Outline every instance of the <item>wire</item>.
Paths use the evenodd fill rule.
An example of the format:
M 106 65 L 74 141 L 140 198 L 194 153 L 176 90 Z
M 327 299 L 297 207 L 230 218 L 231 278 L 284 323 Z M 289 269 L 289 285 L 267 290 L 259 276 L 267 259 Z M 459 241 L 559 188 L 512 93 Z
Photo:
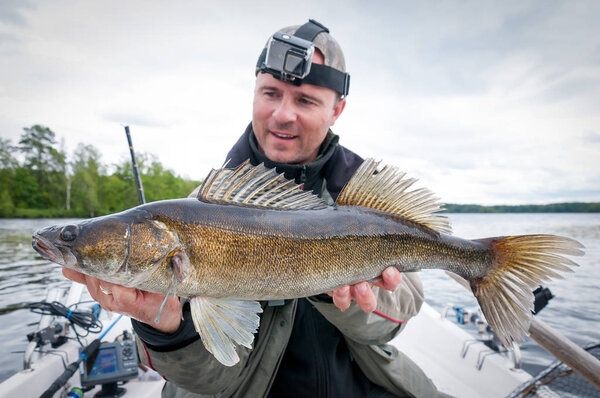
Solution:
M 99 338 L 99 340 L 102 340 L 105 336 L 119 320 L 122 318 L 123 314 L 120 314 L 115 321 L 113 321 L 109 327 L 105 330 Z
M 405 321 L 395 319 L 376 310 L 373 312 L 382 317 L 394 322 L 402 324 L 403 323 L 405 323 Z
M 90 333 L 100 333 L 103 328 L 102 324 L 92 312 L 85 310 L 70 309 L 70 308 L 57 301 L 49 302 L 42 301 L 29 304 L 28 306 L 32 312 L 44 315 L 64 316 L 69 321 L 78 340 L 79 344 L 83 346 L 83 344 L 80 340 L 81 337 L 85 337 Z M 78 332 L 77 328 L 85 329 L 86 333 L 85 334 Z M 73 305 L 76 306 L 82 303 L 78 303 Z

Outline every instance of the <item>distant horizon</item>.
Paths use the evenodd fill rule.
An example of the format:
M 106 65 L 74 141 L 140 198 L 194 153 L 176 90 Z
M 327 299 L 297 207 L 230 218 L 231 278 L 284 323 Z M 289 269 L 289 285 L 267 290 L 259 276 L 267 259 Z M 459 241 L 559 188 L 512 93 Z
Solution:
M 600 212 L 600 202 L 555 202 L 557 203 L 536 204 L 500 205 L 459 204 L 453 203 L 443 203 L 444 212 L 453 213 L 593 213 Z

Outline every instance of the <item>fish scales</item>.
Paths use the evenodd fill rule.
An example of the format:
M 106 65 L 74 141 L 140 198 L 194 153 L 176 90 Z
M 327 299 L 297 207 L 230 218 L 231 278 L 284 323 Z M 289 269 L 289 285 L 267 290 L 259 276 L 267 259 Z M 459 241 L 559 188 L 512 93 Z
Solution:
M 150 203 L 120 213 L 63 226 L 51 226 L 38 231 L 33 236 L 32 245 L 42 256 L 65 267 L 111 282 L 148 291 L 189 298 L 193 323 L 207 349 L 224 365 L 231 366 L 239 361 L 235 345 L 251 346 L 263 310 L 258 300 L 284 299 L 317 295 L 341 286 L 379 277 L 385 268 L 392 265 L 405 272 L 434 268 L 448 270 L 464 278 L 476 297 L 488 322 L 504 345 L 509 346 L 523 339 L 529 327 L 533 305 L 533 288 L 578 264 L 565 257 L 583 255 L 582 244 L 572 239 L 550 235 L 509 236 L 468 240 L 451 236 L 448 219 L 436 213 L 442 207 L 427 189 L 408 190 L 414 181 L 390 165 L 378 170 L 378 163 L 367 158 L 339 195 L 335 206 L 327 208 L 317 196 L 303 191 L 274 170 L 245 163 L 235 169 L 212 170 L 195 199 L 179 199 Z
M 479 243 L 443 235 L 409 222 L 400 223 L 386 213 L 356 207 L 290 212 L 208 204 L 184 198 L 178 203 L 156 203 L 142 206 L 151 216 L 177 232 L 194 268 L 193 273 L 177 287 L 177 294 L 184 297 L 203 296 L 269 300 L 309 296 L 331 290 L 342 285 L 375 278 L 388 266 L 395 265 L 402 271 L 414 271 L 430 268 L 442 268 L 464 275 L 464 270 L 481 274 L 489 263 L 488 248 Z M 158 270 L 139 287 L 146 290 L 164 293 L 171 274 L 170 268 L 166 266 Z

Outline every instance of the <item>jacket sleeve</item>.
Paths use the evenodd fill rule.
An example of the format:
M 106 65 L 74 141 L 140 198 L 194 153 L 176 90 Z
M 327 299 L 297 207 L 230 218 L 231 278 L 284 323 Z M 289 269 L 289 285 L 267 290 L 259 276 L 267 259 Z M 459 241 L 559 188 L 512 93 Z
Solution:
M 139 338 L 138 345 L 141 362 L 155 370 L 167 380 L 186 390 L 206 394 L 217 394 L 224 390 L 235 380 L 239 378 L 245 366 L 251 350 L 243 346 L 236 349 L 241 360 L 236 365 L 229 367 L 221 365 L 205 348 L 200 339 L 182 348 L 172 351 L 160 352 L 146 346 Z
M 424 298 L 421 280 L 417 273 L 403 273 L 402 281 L 396 290 L 392 292 L 376 287 L 372 287 L 377 299 L 377 306 L 376 311 L 387 317 L 374 313 L 364 313 L 354 301 L 345 312 L 340 311 L 330 300 L 320 300 L 314 297 L 309 299 L 325 318 L 334 325 L 347 337 L 361 344 L 382 344 L 386 343 L 396 336 L 402 329 L 404 324 L 396 321 L 405 322 L 418 313 Z
M 226 389 L 232 381 L 239 377 L 246 364 L 251 350 L 242 346 L 236 347 L 240 360 L 236 365 L 229 367 L 221 365 L 205 348 L 193 326 L 189 309 L 187 303 L 184 307 L 184 318 L 178 330 L 172 334 L 163 333 L 147 325 L 137 321 L 131 321 L 139 338 L 137 340 L 141 362 L 155 370 L 166 379 L 187 390 L 209 394 L 216 394 Z

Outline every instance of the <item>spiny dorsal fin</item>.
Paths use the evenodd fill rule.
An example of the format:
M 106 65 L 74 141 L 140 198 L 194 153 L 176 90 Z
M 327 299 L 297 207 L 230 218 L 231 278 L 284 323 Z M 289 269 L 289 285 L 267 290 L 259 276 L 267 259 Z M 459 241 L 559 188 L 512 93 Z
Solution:
M 361 165 L 339 195 L 336 204 L 340 206 L 361 206 L 382 211 L 398 216 L 427 227 L 437 232 L 450 233 L 451 229 L 449 221 L 444 215 L 433 214 L 443 208 L 431 191 L 424 188 L 408 191 L 409 187 L 415 183 L 416 179 L 404 179 L 405 173 L 401 172 L 396 168 L 391 166 L 386 166 L 377 172 L 379 162 L 367 158 Z
M 303 191 L 294 181 L 286 179 L 282 174 L 278 174 L 274 169 L 268 169 L 262 164 L 253 167 L 248 160 L 234 169 L 214 169 L 210 172 L 200 190 L 197 197 L 201 201 L 211 203 L 230 204 L 242 206 L 289 210 L 306 210 L 323 208 L 327 205 L 317 196 L 309 192 Z

